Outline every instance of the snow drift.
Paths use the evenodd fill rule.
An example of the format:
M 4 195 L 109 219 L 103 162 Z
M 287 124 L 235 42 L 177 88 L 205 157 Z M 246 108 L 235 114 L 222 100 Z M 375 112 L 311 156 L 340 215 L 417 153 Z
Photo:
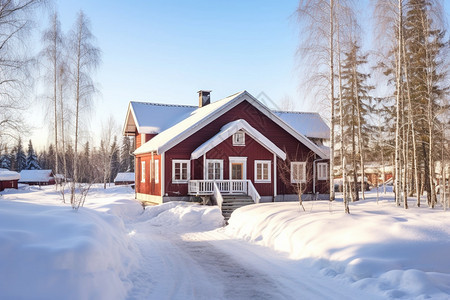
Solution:
M 130 286 L 127 277 L 137 260 L 122 220 L 116 216 L 99 212 L 85 208 L 75 211 L 66 205 L 62 205 L 57 201 L 52 205 L 35 204 L 31 201 L 23 202 L 6 200 L 1 197 L 0 205 L 0 298 L 5 299 L 124 299 Z M 33 197 L 41 198 L 34 193 L 23 192 L 20 198 L 33 200 Z M 18 196 L 18 191 L 12 195 Z
M 407 210 L 395 207 L 392 202 L 384 201 L 377 205 L 374 201 L 361 202 L 351 205 L 351 215 L 343 214 L 343 208 L 336 203 L 330 212 L 330 203 L 326 201 L 318 201 L 304 204 L 313 208 L 310 212 L 303 212 L 297 203 L 270 203 L 254 205 L 241 208 L 234 212 L 225 231 L 229 236 L 241 239 L 287 253 L 291 259 L 298 260 L 320 269 L 323 274 L 334 277 L 343 277 L 359 287 L 379 293 L 389 298 L 429 298 L 448 299 L 450 294 L 450 223 L 447 212 L 432 210 L 428 208 L 411 208 Z

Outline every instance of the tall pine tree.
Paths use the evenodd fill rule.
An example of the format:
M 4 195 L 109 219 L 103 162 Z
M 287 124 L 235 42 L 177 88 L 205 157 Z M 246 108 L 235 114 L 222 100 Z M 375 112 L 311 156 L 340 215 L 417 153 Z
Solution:
M 26 156 L 23 149 L 21 138 L 19 137 L 18 143 L 16 149 L 16 161 L 15 159 L 16 164 L 15 168 L 17 172 L 19 172 L 25 169 L 26 169 Z
M 28 146 L 28 151 L 26 161 L 26 169 L 29 170 L 40 170 L 41 168 L 39 165 L 37 157 L 33 148 L 32 142 L 30 138 Z
M 363 65 L 367 63 L 367 55 L 360 54 L 360 48 L 356 42 L 352 42 L 350 50 L 345 56 L 342 67 L 342 108 L 343 120 L 343 140 L 345 144 L 349 144 L 351 149 L 350 153 L 344 153 L 347 162 L 351 162 L 353 167 L 348 174 L 353 177 L 352 183 L 352 197 L 353 201 L 359 200 L 358 183 L 358 174 L 361 174 L 359 187 L 364 191 L 364 160 L 365 150 L 364 145 L 367 145 L 370 128 L 368 120 L 372 99 L 369 93 L 374 87 L 367 84 L 369 75 L 361 72 L 360 70 Z

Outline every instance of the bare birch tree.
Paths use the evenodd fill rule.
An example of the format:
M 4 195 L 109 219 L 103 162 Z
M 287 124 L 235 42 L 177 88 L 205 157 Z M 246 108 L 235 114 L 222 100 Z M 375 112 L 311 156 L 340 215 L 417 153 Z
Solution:
M 74 160 L 73 183 L 71 189 L 71 203 L 75 198 L 75 186 L 78 180 L 79 171 L 78 156 L 79 131 L 80 119 L 86 108 L 91 104 L 92 98 L 96 90 L 91 76 L 92 72 L 96 70 L 100 62 L 100 49 L 94 45 L 94 37 L 90 29 L 90 23 L 88 19 L 82 11 L 80 11 L 74 27 L 69 35 L 69 41 L 71 65 L 71 69 L 73 77 L 75 112 L 74 118 L 75 123 L 74 146 Z
M 29 67 L 32 60 L 26 50 L 27 37 L 33 26 L 31 19 L 35 10 L 45 2 L 42 0 L 7 0 L 1 1 L 0 10 L 0 116 L 0 139 L 10 137 L 12 133 L 22 132 L 25 130 L 22 115 L 20 112 L 26 108 L 26 95 L 32 84 L 32 78 L 29 74 Z
M 58 131 L 59 118 L 58 115 L 58 83 L 60 67 L 63 56 L 63 37 L 61 29 L 61 26 L 58 15 L 55 11 L 50 17 L 50 23 L 48 29 L 43 33 L 42 40 L 44 47 L 41 53 L 47 63 L 46 65 L 47 73 L 47 80 L 52 83 L 47 85 L 52 87 L 51 97 L 50 98 L 53 106 L 54 124 L 55 155 L 55 174 L 59 174 L 59 154 Z

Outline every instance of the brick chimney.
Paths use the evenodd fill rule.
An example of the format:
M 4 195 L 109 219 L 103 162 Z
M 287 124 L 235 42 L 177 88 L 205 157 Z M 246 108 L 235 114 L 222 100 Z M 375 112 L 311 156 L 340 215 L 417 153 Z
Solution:
M 210 104 L 210 96 L 211 90 L 200 90 L 199 92 L 198 90 L 199 98 L 199 108 L 203 107 L 209 104 Z

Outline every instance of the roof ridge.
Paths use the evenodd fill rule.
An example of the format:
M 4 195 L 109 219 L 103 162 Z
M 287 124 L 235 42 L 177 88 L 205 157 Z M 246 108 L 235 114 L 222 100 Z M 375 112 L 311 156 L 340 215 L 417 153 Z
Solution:
M 160 106 L 175 107 L 182 107 L 193 108 L 197 108 L 197 106 L 193 105 L 175 104 L 160 103 L 152 102 L 133 101 L 132 101 L 129 102 L 134 103 L 136 103 L 148 105 Z
M 313 112 L 299 111 L 290 111 L 276 110 L 272 110 L 272 112 L 277 113 L 284 113 L 301 114 L 314 114 L 321 115 L 317 112 Z

